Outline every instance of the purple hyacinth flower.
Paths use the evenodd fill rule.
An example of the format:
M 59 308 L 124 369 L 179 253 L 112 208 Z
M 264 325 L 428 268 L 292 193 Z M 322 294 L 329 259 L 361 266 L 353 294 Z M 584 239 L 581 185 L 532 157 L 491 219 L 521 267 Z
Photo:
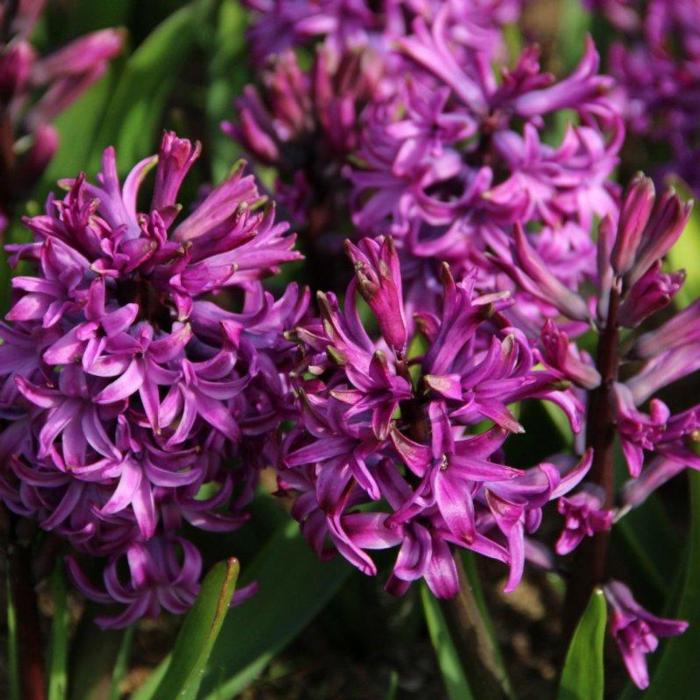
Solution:
M 641 689 L 648 687 L 649 681 L 645 655 L 654 652 L 658 645 L 659 638 L 674 636 L 684 633 L 688 626 L 686 621 L 661 618 L 654 616 L 637 603 L 628 587 L 619 581 L 612 581 L 604 586 L 604 593 L 611 608 L 610 629 L 618 645 L 628 672 L 633 682 Z
M 512 590 L 521 578 L 528 544 L 525 537 L 538 529 L 544 505 L 573 489 L 590 467 L 590 450 L 575 465 L 547 463 L 522 471 L 503 463 L 503 444 L 511 434 L 524 431 L 508 405 L 527 399 L 545 399 L 564 406 L 575 429 L 579 428 L 583 408 L 552 372 L 535 369 L 537 358 L 525 334 L 510 326 L 502 313 L 512 303 L 502 294 L 476 295 L 474 277 L 456 283 L 447 266 L 442 267 L 442 288 L 435 313 L 417 313 L 413 326 L 404 325 L 405 311 L 392 306 L 403 301 L 402 277 L 389 241 L 362 241 L 348 250 L 357 272 L 347 291 L 343 308 L 332 294 L 319 294 L 320 319 L 308 321 L 295 330 L 304 358 L 294 373 L 299 400 L 297 426 L 286 435 L 278 478 L 281 490 L 295 497 L 292 513 L 300 522 L 304 534 L 321 557 L 336 550 L 367 575 L 377 572 L 368 550 L 398 547 L 398 555 L 386 588 L 394 594 L 404 593 L 412 581 L 423 578 L 436 596 L 449 598 L 459 590 L 453 548 L 466 548 L 511 566 L 507 590 Z M 383 299 L 366 297 L 377 322 L 378 338 L 364 326 L 357 304 L 363 284 Z M 404 349 L 418 332 L 428 341 L 425 353 L 413 356 Z M 395 341 L 395 326 L 400 327 L 400 343 Z
M 608 530 L 612 527 L 614 515 L 612 511 L 603 508 L 604 495 L 601 488 L 593 484 L 585 484 L 578 492 L 570 496 L 561 497 L 557 504 L 558 511 L 565 518 L 564 528 L 555 546 L 556 554 L 565 555 L 573 551 L 585 537 L 591 537 L 597 533 Z
M 346 248 L 349 256 L 355 267 L 355 272 L 358 283 L 358 290 L 377 318 L 383 336 L 394 350 L 401 353 L 405 350 L 407 338 L 406 325 L 399 268 L 399 259 L 391 238 L 382 240 L 363 239 L 358 247 L 348 241 Z

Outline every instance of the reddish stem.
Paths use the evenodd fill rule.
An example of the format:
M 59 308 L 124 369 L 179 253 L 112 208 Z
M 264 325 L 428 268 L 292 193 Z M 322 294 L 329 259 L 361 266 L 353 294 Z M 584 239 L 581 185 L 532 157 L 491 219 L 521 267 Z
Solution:
M 10 544 L 8 554 L 10 583 L 13 603 L 16 614 L 18 657 L 18 670 L 22 700 L 46 700 L 46 687 L 44 671 L 43 646 L 40 628 L 40 620 L 31 567 L 32 559 L 29 548 L 18 543 Z
M 597 367 L 601 376 L 601 384 L 590 394 L 587 413 L 586 436 L 588 446 L 593 448 L 593 460 L 589 474 L 589 481 L 602 487 L 605 495 L 603 508 L 613 507 L 614 493 L 614 445 L 616 428 L 613 398 L 614 384 L 618 377 L 619 359 L 619 327 L 617 319 L 620 302 L 620 291 L 613 285 L 610 296 L 608 314 L 605 327 L 599 338 L 597 357 Z M 565 608 L 565 631 L 572 634 L 586 606 L 594 588 L 606 580 L 608 565 L 609 531 L 602 531 L 582 542 L 575 555 L 571 577 L 568 583 Z

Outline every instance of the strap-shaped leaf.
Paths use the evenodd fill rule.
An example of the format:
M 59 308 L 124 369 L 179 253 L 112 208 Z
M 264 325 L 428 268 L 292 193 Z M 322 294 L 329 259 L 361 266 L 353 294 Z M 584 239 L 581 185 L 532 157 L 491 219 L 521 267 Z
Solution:
M 187 615 L 181 628 L 166 672 L 153 695 L 154 700 L 195 700 L 208 660 L 221 629 L 232 598 L 239 572 L 239 562 L 235 559 L 230 559 L 214 566 L 203 582 L 200 593 L 193 607 Z
M 568 650 L 559 686 L 558 700 L 602 700 L 604 691 L 604 649 L 607 608 L 602 590 L 596 589 L 593 593 L 575 632 Z
M 113 144 L 117 150 L 119 167 L 124 168 L 151 154 L 157 145 L 157 131 L 162 126 L 163 112 L 168 96 L 178 81 L 180 68 L 185 62 L 199 35 L 207 26 L 204 20 L 211 8 L 210 0 L 199 0 L 189 3 L 172 14 L 157 27 L 132 54 L 126 63 L 107 106 L 102 123 L 95 137 L 90 157 L 99 159 L 102 149 Z M 90 171 L 95 170 L 99 164 L 92 161 Z
M 339 558 L 325 562 L 319 561 L 301 535 L 295 522 L 288 521 L 281 525 L 249 567 L 246 567 L 243 583 L 257 581 L 258 591 L 253 598 L 234 610 L 226 619 L 208 663 L 202 684 L 200 697 L 209 700 L 234 697 L 257 677 L 275 656 L 306 627 L 338 590 L 352 570 L 348 564 Z M 133 696 L 133 700 L 152 700 L 155 687 L 165 671 L 167 659 Z
M 450 700 L 472 700 L 473 696 L 469 687 L 467 679 L 460 663 L 459 657 L 453 643 L 443 615 L 437 602 L 425 585 L 421 585 L 421 597 L 426 621 L 430 637 L 440 669 L 448 696 Z
M 651 674 L 651 685 L 644 695 L 645 700 L 689 700 L 700 697 L 700 665 L 698 661 L 698 650 L 700 646 L 700 473 L 689 472 L 691 502 L 691 529 L 689 535 L 689 554 L 684 583 L 678 610 L 671 616 L 686 620 L 690 623 L 688 629 L 683 635 L 662 641 L 658 666 Z M 638 696 L 637 692 L 631 688 L 624 694 L 625 698 Z M 653 657 L 648 657 L 651 668 L 654 664 Z

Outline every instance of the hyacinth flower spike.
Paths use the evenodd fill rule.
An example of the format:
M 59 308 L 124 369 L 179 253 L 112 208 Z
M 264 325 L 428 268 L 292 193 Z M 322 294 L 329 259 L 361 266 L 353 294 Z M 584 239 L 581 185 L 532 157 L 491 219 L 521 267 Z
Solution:
M 82 176 L 61 182 L 68 192 L 62 200 L 49 196 L 44 214 L 23 220 L 35 241 L 8 246 L 14 263 L 23 259 L 34 265 L 34 273 L 15 278 L 13 304 L 5 319 L 0 367 L 3 415 L 9 421 L 3 437 L 12 456 L 3 476 L 2 499 L 11 511 L 37 519 L 42 527 L 67 540 L 79 554 L 109 557 L 105 574 L 106 594 L 94 594 L 75 559 L 70 567 L 80 587 L 97 601 L 112 600 L 128 606 L 124 613 L 101 620 L 107 626 L 122 626 L 164 608 L 179 614 L 195 600 L 202 564 L 195 546 L 180 535 L 183 522 L 213 531 L 236 529 L 246 518 L 243 508 L 252 497 L 258 466 L 273 458 L 274 443 L 260 444 L 260 420 L 272 431 L 287 414 L 293 401 L 285 372 L 294 348 L 283 334 L 304 315 L 308 297 L 293 286 L 277 302 L 259 281 L 297 257 L 287 225 L 275 222 L 273 208 L 265 205 L 252 178 L 239 166 L 184 217 L 177 197 L 182 184 L 201 147 L 166 131 L 158 154 L 139 162 L 122 182 L 118 179 L 115 149 L 107 149 L 95 184 Z M 145 211 L 139 208 L 139 191 L 149 171 L 156 177 L 151 202 Z M 237 311 L 220 304 L 224 293 L 235 288 L 243 300 Z M 130 584 L 114 578 L 124 559 L 132 572 Z M 15 434 L 23 429 L 27 437 L 19 442 Z
M 535 369 L 536 359 L 528 340 L 500 314 L 511 302 L 501 294 L 478 297 L 472 279 L 457 283 L 446 266 L 442 270 L 442 303 L 438 314 L 422 314 L 412 322 L 429 340 L 429 351 L 413 358 L 406 350 L 413 331 L 402 307 L 402 281 L 397 252 L 390 239 L 364 239 L 347 247 L 356 272 L 342 308 L 332 294 L 320 295 L 321 318 L 296 330 L 304 359 L 296 374 L 300 425 L 285 437 L 284 460 L 278 475 L 281 491 L 297 495 L 293 512 L 318 554 L 328 554 L 328 543 L 365 573 L 377 572 L 366 550 L 401 546 L 387 589 L 398 594 L 406 590 L 410 582 L 423 577 L 438 598 L 455 596 L 459 587 L 452 549 L 460 546 L 511 565 L 508 591 L 514 588 L 522 576 L 527 538 L 540 524 L 542 507 L 572 490 L 590 466 L 590 451 L 574 466 L 561 470 L 549 462 L 524 471 L 502 463 L 502 447 L 509 435 L 523 431 L 507 404 L 532 397 L 562 403 L 561 381 L 556 374 Z M 361 295 L 377 319 L 378 339 L 363 326 L 356 304 Z M 574 398 L 567 402 L 574 426 L 579 424 L 581 407 Z M 474 432 L 474 427 L 486 420 L 493 426 L 484 432 Z

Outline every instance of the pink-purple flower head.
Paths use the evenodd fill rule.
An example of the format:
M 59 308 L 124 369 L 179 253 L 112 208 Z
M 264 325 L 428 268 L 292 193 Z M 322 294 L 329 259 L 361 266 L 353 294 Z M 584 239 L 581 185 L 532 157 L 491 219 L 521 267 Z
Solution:
M 516 20 L 521 10 L 523 0 L 405 0 L 382 0 L 376 3 L 365 0 L 245 0 L 245 4 L 254 12 L 252 25 L 248 35 L 254 61 L 261 63 L 265 58 L 295 47 L 312 45 L 314 41 L 323 41 L 334 50 L 339 52 L 369 45 L 386 50 L 394 40 L 407 32 L 413 20 L 420 18 L 431 21 L 446 4 L 454 21 L 452 28 L 455 39 L 465 51 L 477 49 L 495 56 L 502 50 L 503 40 L 500 30 L 503 25 Z
M 599 73 L 598 54 L 590 40 L 580 64 L 573 74 L 560 81 L 541 71 L 535 47 L 526 48 L 513 69 L 503 69 L 502 81 L 495 79 L 489 52 L 478 44 L 464 46 L 456 37 L 461 15 L 453 3 L 443 3 L 430 18 L 419 18 L 397 43 L 403 64 L 393 96 L 364 110 L 360 147 L 345 172 L 352 185 L 351 210 L 354 224 L 365 234 L 391 234 L 408 259 L 444 260 L 461 273 L 476 264 L 481 282 L 494 290 L 508 287 L 485 256 L 488 250 L 507 258 L 515 224 L 520 224 L 557 287 L 573 287 L 595 275 L 595 249 L 590 232 L 595 218 L 617 214 L 617 191 L 609 178 L 617 162 L 624 134 L 621 116 L 608 94 L 612 81 Z M 563 109 L 574 109 L 579 122 L 569 127 L 558 145 L 550 145 L 544 137 L 544 119 Z M 430 268 L 435 278 L 438 265 L 420 266 L 422 279 L 407 279 L 409 286 L 421 286 L 414 298 L 430 297 L 425 288 L 436 284 L 424 275 Z M 521 304 L 514 313 L 524 317 L 552 315 L 539 301 L 532 310 L 524 311 Z M 406 264 L 405 272 L 420 267 Z
M 684 272 L 664 272 L 663 259 L 684 231 L 693 202 L 683 202 L 671 189 L 657 197 L 651 179 L 639 174 L 633 180 L 623 198 L 617 223 L 608 217 L 601 223 L 597 245 L 597 287 L 592 293 L 561 284 L 530 244 L 523 230 L 518 225 L 511 249 L 513 264 L 499 262 L 500 267 L 510 275 L 519 289 L 554 307 L 555 315 L 544 323 L 540 331 L 540 357 L 547 368 L 583 389 L 594 390 L 601 385 L 601 373 L 589 355 L 578 348 L 561 325 L 592 324 L 601 333 L 614 333 L 619 362 L 624 368 L 624 374 L 607 368 L 609 392 L 606 399 L 615 418 L 615 426 L 631 477 L 641 481 L 626 486 L 624 500 L 627 506 L 638 505 L 652 490 L 685 467 L 700 468 L 693 446 L 696 441 L 698 406 L 693 407 L 674 415 L 666 404 L 654 396 L 658 391 L 700 369 L 698 323 L 699 308 L 697 300 L 655 327 L 654 314 L 667 307 L 683 284 Z M 645 330 L 626 343 L 619 343 L 619 334 L 622 327 Z
M 444 266 L 439 310 L 434 314 L 425 312 L 406 322 L 397 252 L 389 239 L 365 239 L 347 249 L 357 271 L 341 307 L 333 293 L 319 295 L 321 318 L 296 329 L 304 357 L 296 371 L 299 400 L 298 426 L 285 437 L 284 460 L 279 472 L 280 489 L 297 495 L 292 513 L 301 522 L 303 532 L 321 556 L 335 549 L 366 574 L 377 573 L 368 550 L 399 546 L 398 557 L 386 588 L 401 594 L 413 580 L 424 578 L 434 593 L 444 598 L 455 594 L 458 586 L 452 547 L 465 547 L 510 565 L 507 589 L 512 591 L 522 576 L 528 537 L 538 528 L 544 505 L 571 490 L 583 477 L 591 461 L 589 452 L 578 462 L 554 460 L 523 471 L 503 463 L 502 445 L 509 435 L 524 430 L 508 405 L 527 399 L 545 399 L 559 404 L 578 430 L 582 407 L 553 374 L 536 370 L 532 348 L 523 334 L 509 326 L 501 311 L 511 302 L 501 294 L 478 296 L 471 277 L 458 284 Z M 358 306 L 360 295 L 367 301 L 379 329 L 376 338 L 360 319 Z M 414 348 L 427 342 L 426 353 Z
M 183 522 L 214 531 L 236 527 L 246 518 L 240 509 L 251 496 L 257 467 L 271 452 L 260 448 L 257 460 L 248 459 L 248 440 L 258 444 L 261 431 L 272 428 L 290 411 L 291 399 L 283 372 L 291 361 L 293 345 L 282 336 L 303 317 L 308 298 L 292 285 L 278 302 L 261 287 L 260 279 L 275 272 L 283 262 L 297 258 L 286 224 L 275 223 L 273 208 L 263 204 L 253 179 L 237 168 L 186 215 L 182 215 L 177 191 L 199 152 L 199 145 L 165 132 L 158 155 L 140 161 L 120 184 L 113 149 L 107 149 L 96 185 L 81 177 L 63 182 L 68 191 L 62 201 L 49 196 L 45 214 L 24 220 L 35 237 L 32 243 L 9 246 L 13 261 L 26 260 L 36 265 L 36 273 L 13 278 L 14 302 L 5 319 L 0 365 L 3 416 L 8 423 L 0 439 L 2 453 L 11 456 L 2 478 L 2 498 L 14 512 L 37 519 L 42 527 L 66 538 L 79 551 L 117 559 L 128 550 L 130 557 L 164 557 L 153 537 L 174 541 Z M 155 612 L 157 600 L 174 612 L 181 611 L 164 592 L 147 603 L 137 595 L 142 582 L 135 586 L 133 610 Z M 155 167 L 155 184 L 150 205 L 141 209 L 139 191 L 146 174 Z M 244 302 L 237 310 L 225 294 L 235 288 Z M 185 546 L 185 569 L 193 573 L 192 558 Z M 186 575 L 190 592 L 197 576 Z

